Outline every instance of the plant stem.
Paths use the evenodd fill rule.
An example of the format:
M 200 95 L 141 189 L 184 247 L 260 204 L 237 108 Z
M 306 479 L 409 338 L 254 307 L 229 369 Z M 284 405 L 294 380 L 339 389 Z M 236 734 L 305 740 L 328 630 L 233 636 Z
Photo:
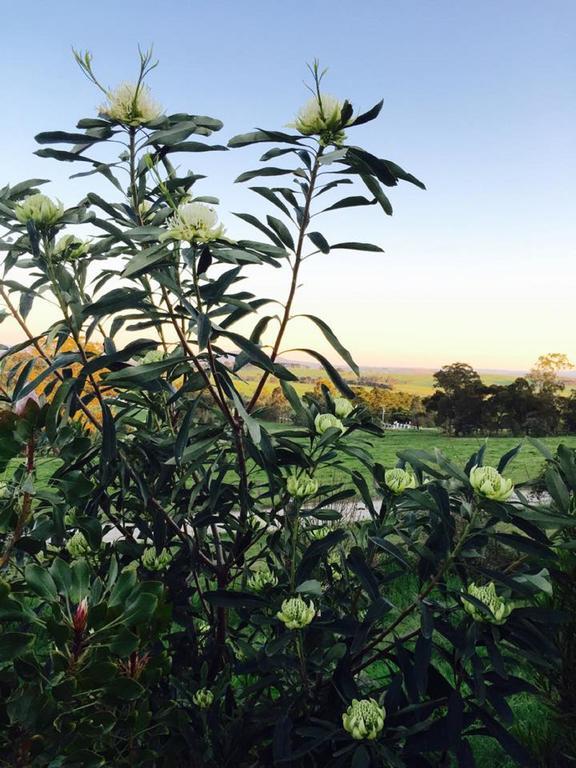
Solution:
M 320 147 L 317 152 L 310 176 L 308 189 L 305 198 L 303 213 L 295 253 L 295 257 L 290 287 L 279 329 L 270 357 L 273 362 L 278 355 L 283 337 L 288 323 L 297 286 L 299 271 L 303 257 L 304 240 L 310 220 L 310 210 L 316 181 L 324 148 Z M 257 404 L 265 384 L 270 374 L 265 370 L 259 381 L 246 411 L 251 412 Z

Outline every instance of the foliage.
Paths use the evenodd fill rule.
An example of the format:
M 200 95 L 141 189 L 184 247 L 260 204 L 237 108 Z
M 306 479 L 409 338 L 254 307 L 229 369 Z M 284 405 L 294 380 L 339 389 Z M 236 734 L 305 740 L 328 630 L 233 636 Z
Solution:
M 347 142 L 346 133 L 378 116 L 382 103 L 357 116 L 349 102 L 324 99 L 318 65 L 312 68 L 315 99 L 297 118 L 300 133 L 260 129 L 229 140 L 230 149 L 270 143 L 261 166 L 240 175 L 275 211 L 264 218 L 239 213 L 265 240 L 232 240 L 219 224 L 213 196 L 194 195 L 199 176 L 174 167 L 175 156 L 226 149 L 207 140 L 223 126 L 214 118 L 186 113 L 164 114 L 144 82 L 154 62 L 143 52 L 137 83 L 108 90 L 95 77 L 90 56 L 76 54 L 82 69 L 107 97 L 99 116 L 80 119 L 76 131 L 52 131 L 38 135 L 41 156 L 80 165 L 83 179 L 98 173 L 113 186 L 110 200 L 92 192 L 66 210 L 36 191 L 43 180 L 29 180 L 0 191 L 5 258 L 0 296 L 27 338 L 7 353 L 0 465 L 16 467 L 1 490 L 0 677 L 0 743 L 5 763 L 24 766 L 293 766 L 406 767 L 474 765 L 472 741 L 481 735 L 496 739 L 519 765 L 532 765 L 530 753 L 508 732 L 513 716 L 507 698 L 532 688 L 518 668 L 555 669 L 556 649 L 549 630 L 563 618 L 540 600 L 556 560 L 555 540 L 574 523 L 568 510 L 549 511 L 471 482 L 471 471 L 485 463 L 482 448 L 461 468 L 437 452 L 405 450 L 395 473 L 374 460 L 370 444 L 380 431 L 333 365 L 312 349 L 298 350 L 320 362 L 345 401 L 325 389 L 302 400 L 290 383 L 294 376 L 278 361 L 304 258 L 338 249 L 379 252 L 379 246 L 361 242 L 330 243 L 316 228 L 316 213 L 374 204 L 389 214 L 392 207 L 383 189 L 403 181 L 424 186 L 398 165 Z M 280 312 L 239 284 L 255 268 L 289 266 L 289 295 Z M 301 427 L 269 431 L 260 418 L 260 395 L 269 379 L 282 389 Z M 60 319 L 38 333 L 27 325 L 33 304 L 47 300 L 58 305 Z M 339 503 L 358 493 L 366 506 L 367 519 L 343 522 Z M 349 457 L 359 462 L 369 477 L 349 469 L 347 483 L 322 481 L 322 471 L 342 468 Z M 350 354 L 321 319 L 307 314 L 346 364 L 358 370 Z M 262 372 L 249 402 L 236 387 L 248 363 Z M 407 603 L 394 603 L 394 585 L 409 575 L 415 587 Z M 502 475 L 516 448 L 502 456 L 489 487 L 511 490 Z M 506 568 L 487 558 L 495 544 L 508 554 Z M 363 185 L 368 192 L 340 197 L 342 185 Z M 271 346 L 262 343 L 267 328 L 276 328 Z M 21 350 L 36 351 L 22 366 Z M 106 159 L 120 141 L 119 159 Z
M 564 383 L 558 376 L 559 364 L 564 368 L 569 367 L 565 356 L 557 354 L 542 356 L 527 378 L 518 377 L 509 385 L 485 385 L 476 371 L 466 364 L 456 363 L 444 367 L 434 375 L 437 391 L 425 401 L 426 410 L 434 414 L 436 424 L 443 427 L 449 434 L 466 435 L 475 433 L 494 434 L 505 431 L 518 435 L 523 434 L 538 436 L 557 434 L 562 430 L 573 431 L 573 399 L 557 396 L 564 388 Z

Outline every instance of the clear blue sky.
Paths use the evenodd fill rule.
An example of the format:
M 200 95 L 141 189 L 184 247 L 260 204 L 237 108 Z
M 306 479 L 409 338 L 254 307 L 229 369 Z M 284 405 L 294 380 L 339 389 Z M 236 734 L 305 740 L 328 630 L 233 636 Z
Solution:
M 36 3 L 5 3 L 0 52 L 4 108 L 0 126 L 0 184 L 36 175 L 56 180 L 46 191 L 71 203 L 88 188 L 80 181 L 64 184 L 71 167 L 33 157 L 33 135 L 43 129 L 70 129 L 78 118 L 93 114 L 101 99 L 73 62 L 70 46 L 93 51 L 96 73 L 109 85 L 134 77 L 137 45 L 153 45 L 161 64 L 149 80 L 155 96 L 170 110 L 186 110 L 220 117 L 225 123 L 222 140 L 256 126 L 283 128 L 307 96 L 303 83 L 306 62 L 318 56 L 330 69 L 325 90 L 366 109 L 383 96 L 386 102 L 380 121 L 355 130 L 349 139 L 403 165 L 427 183 L 427 193 L 408 186 L 391 191 L 395 217 L 380 217 L 374 208 L 327 216 L 321 228 L 328 238 L 372 240 L 384 246 L 386 254 L 330 254 L 307 264 L 298 309 L 324 315 L 362 363 L 385 365 L 439 365 L 460 358 L 480 367 L 526 368 L 542 353 L 561 350 L 576 358 L 571 314 L 576 280 L 576 146 L 576 0 L 392 0 L 260 2 L 122 1 Z M 256 165 L 256 152 L 242 150 L 183 162 L 211 172 L 200 193 L 221 195 L 221 214 L 231 236 L 242 233 L 229 212 L 259 205 L 249 192 L 231 183 L 239 172 Z M 283 296 L 276 273 L 257 277 L 257 288 Z M 290 341 L 301 341 L 302 327 L 296 325 Z

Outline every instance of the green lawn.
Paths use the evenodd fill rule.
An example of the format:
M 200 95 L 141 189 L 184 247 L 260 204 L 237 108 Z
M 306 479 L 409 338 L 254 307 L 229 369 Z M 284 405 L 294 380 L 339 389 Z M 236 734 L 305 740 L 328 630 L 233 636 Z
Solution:
M 485 464 L 496 464 L 502 455 L 519 444 L 523 445 L 520 451 L 507 467 L 506 474 L 518 483 L 534 480 L 540 474 L 544 461 L 542 455 L 526 438 L 500 437 L 482 438 L 478 437 L 452 438 L 434 430 L 409 431 L 390 430 L 381 438 L 369 437 L 370 449 L 375 461 L 387 467 L 394 467 L 398 459 L 397 453 L 410 449 L 417 449 L 432 452 L 438 447 L 450 460 L 463 467 L 471 455 L 486 442 Z M 576 450 L 576 435 L 542 438 L 541 440 L 553 453 L 561 442 Z M 344 458 L 341 463 L 351 469 L 361 469 L 359 462 L 351 458 Z M 277 431 L 287 425 L 265 424 L 272 431 Z M 366 438 L 353 438 L 356 444 L 366 446 Z M 330 479 L 331 472 L 327 470 L 320 474 L 325 480 Z

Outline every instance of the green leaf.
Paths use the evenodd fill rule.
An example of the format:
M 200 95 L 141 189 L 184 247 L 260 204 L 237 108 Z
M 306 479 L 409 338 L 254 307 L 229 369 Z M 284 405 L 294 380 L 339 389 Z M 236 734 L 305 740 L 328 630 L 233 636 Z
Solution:
M 295 591 L 298 593 L 312 594 L 313 595 L 320 596 L 323 594 L 322 590 L 322 586 L 320 582 L 316 579 L 312 579 L 303 582 L 297 586 Z
M 236 135 L 228 141 L 228 146 L 232 148 L 244 147 L 255 143 L 270 142 L 275 142 L 297 144 L 301 141 L 302 137 L 297 135 L 291 135 L 280 132 L 271 131 L 257 130 L 257 131 Z
M 337 249 L 343 249 L 364 251 L 377 252 L 384 252 L 382 248 L 376 245 L 368 243 L 352 242 L 345 242 L 336 244 L 330 246 L 332 250 Z
M 384 101 L 382 100 L 376 104 L 376 105 L 366 112 L 361 114 L 350 122 L 348 123 L 348 127 L 364 124 L 373 120 L 378 117 L 382 109 Z
M 50 602 L 56 601 L 58 597 L 58 593 L 56 585 L 48 570 L 35 564 L 29 564 L 25 569 L 25 579 L 28 585 L 36 594 Z
M 327 241 L 324 237 L 320 232 L 308 232 L 307 235 L 310 240 L 321 252 L 326 254 L 330 252 L 330 246 Z
M 384 193 L 378 181 L 377 181 L 371 176 L 362 174 L 361 177 L 369 190 L 373 194 L 375 198 L 387 215 L 392 215 L 393 209 L 389 199 Z
M 359 368 L 353 359 L 350 353 L 339 341 L 328 325 L 321 319 L 313 315 L 304 314 L 298 316 L 307 318 L 316 324 L 326 339 L 334 349 L 358 376 L 360 373 Z
M 323 210 L 323 212 L 345 208 L 370 205 L 374 205 L 377 200 L 371 200 L 363 196 L 349 196 L 340 200 Z
M 296 169 L 285 169 L 274 167 L 265 167 L 245 172 L 236 178 L 235 183 L 238 183 L 251 180 L 251 179 L 263 176 L 299 175 Z
M 304 348 L 300 348 L 290 351 L 297 351 L 306 353 L 320 362 L 331 380 L 341 393 L 346 397 L 351 399 L 355 397 L 355 394 L 351 388 L 347 385 L 338 371 L 326 358 L 319 353 L 313 350 Z
M 205 593 L 205 597 L 211 605 L 218 607 L 238 609 L 246 608 L 253 609 L 264 608 L 268 606 L 268 601 L 254 594 L 250 593 L 236 591 L 214 590 Z
M 0 662 L 6 662 L 10 661 L 26 652 L 30 647 L 34 641 L 34 634 L 15 632 L 2 632 L 0 635 Z
M 294 252 L 295 248 L 294 242 L 290 232 L 284 223 L 279 219 L 270 215 L 267 216 L 267 221 L 272 230 L 275 232 L 285 246 Z

